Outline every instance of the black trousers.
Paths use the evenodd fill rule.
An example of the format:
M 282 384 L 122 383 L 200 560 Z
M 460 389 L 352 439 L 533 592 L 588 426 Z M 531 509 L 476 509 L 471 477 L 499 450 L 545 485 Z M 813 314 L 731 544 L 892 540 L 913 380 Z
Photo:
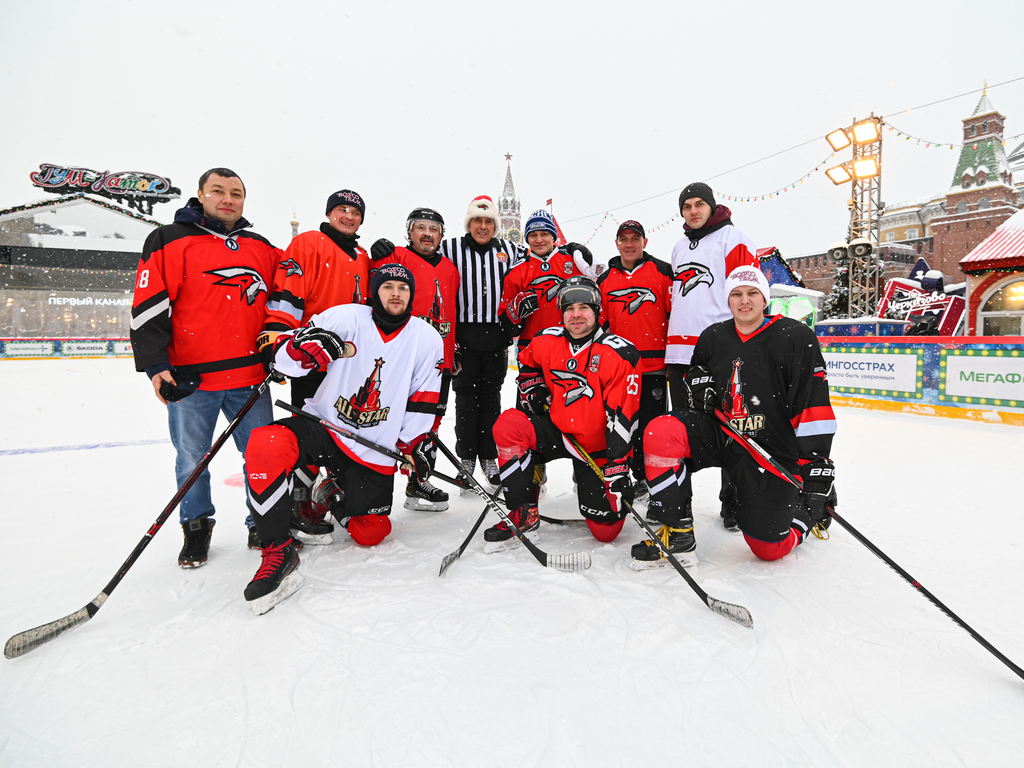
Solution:
M 462 459 L 497 459 L 497 454 L 493 434 L 493 427 L 501 411 L 500 395 L 503 382 L 508 369 L 508 348 L 488 351 L 461 348 L 460 352 L 461 372 L 452 379 L 452 389 L 455 395 L 456 435 L 456 454 Z

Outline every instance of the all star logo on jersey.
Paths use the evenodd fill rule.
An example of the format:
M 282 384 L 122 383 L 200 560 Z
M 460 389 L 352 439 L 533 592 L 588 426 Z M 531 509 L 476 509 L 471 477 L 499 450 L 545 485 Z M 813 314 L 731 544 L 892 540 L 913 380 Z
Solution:
M 435 290 L 434 297 L 429 316 L 424 316 L 423 319 L 427 320 L 438 332 L 443 339 L 447 337 L 451 331 L 451 322 L 446 320 L 446 311 L 443 299 L 441 294 L 440 281 L 441 280 L 434 278 Z
M 565 388 L 564 402 L 567 407 L 571 405 L 582 398 L 592 399 L 595 394 L 586 377 L 580 374 L 568 371 L 551 370 L 551 374 L 555 378 L 557 383 Z
M 267 285 L 259 272 L 249 267 L 228 267 L 209 271 L 206 274 L 222 278 L 213 284 L 222 285 L 241 288 L 239 299 L 244 298 L 249 306 L 254 305 L 260 293 L 268 293 Z
M 373 427 L 387 420 L 390 408 L 381 406 L 380 399 L 380 379 L 381 369 L 385 361 L 381 358 L 376 358 L 374 369 L 354 396 L 349 399 L 339 397 L 335 404 L 335 408 L 340 420 L 352 426 L 359 427 Z
M 696 287 L 701 284 L 705 284 L 710 288 L 714 282 L 714 278 L 708 267 L 702 264 L 690 262 L 679 266 L 675 271 L 674 281 L 679 282 L 681 287 L 681 295 L 685 296 Z
M 764 414 L 751 414 L 747 407 L 743 393 L 743 387 L 740 375 L 740 369 L 743 364 L 743 360 L 737 359 L 733 362 L 733 371 L 726 391 L 726 414 L 733 427 L 738 431 L 752 434 L 764 428 Z
M 555 300 L 559 288 L 562 282 L 560 278 L 554 275 L 544 275 L 534 279 L 529 283 L 528 288 L 535 289 L 538 293 L 541 289 L 545 291 L 545 299 L 550 302 Z
M 653 291 L 644 287 L 618 289 L 608 293 L 609 301 L 623 304 L 626 308 L 629 314 L 634 314 L 643 304 L 648 303 L 657 304 L 656 297 Z
M 286 270 L 286 276 L 291 276 L 296 275 L 301 276 L 304 274 L 302 268 L 294 258 L 291 258 L 280 261 L 279 268 Z

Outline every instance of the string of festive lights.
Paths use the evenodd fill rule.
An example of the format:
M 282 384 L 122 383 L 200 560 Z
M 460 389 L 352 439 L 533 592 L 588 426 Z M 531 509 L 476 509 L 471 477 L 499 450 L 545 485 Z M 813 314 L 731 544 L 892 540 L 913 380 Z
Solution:
M 890 132 L 895 132 L 898 137 L 903 138 L 907 141 L 915 141 L 917 145 L 923 145 L 927 148 L 938 148 L 947 147 L 951 150 L 957 147 L 961 147 L 968 142 L 948 143 L 950 142 L 935 142 L 912 135 L 902 131 L 887 121 L 883 123 Z M 1006 137 L 1000 141 L 1004 147 L 1008 144 L 1006 143 L 1019 138 L 1024 137 L 1024 132 L 1014 136 Z M 990 138 L 985 141 L 988 146 L 991 146 L 992 139 Z M 973 143 L 975 150 L 981 142 L 981 141 Z
M 13 213 L 19 213 L 54 206 L 61 203 L 65 203 L 73 200 L 82 199 L 91 203 L 155 226 L 162 226 L 159 221 L 118 206 L 97 199 L 81 192 L 63 195 L 51 200 L 46 200 L 0 210 L 0 218 Z

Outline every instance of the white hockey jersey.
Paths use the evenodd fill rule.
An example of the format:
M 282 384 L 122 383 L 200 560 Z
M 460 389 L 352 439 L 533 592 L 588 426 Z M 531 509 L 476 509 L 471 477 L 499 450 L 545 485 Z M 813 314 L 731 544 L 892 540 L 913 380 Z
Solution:
M 442 339 L 435 329 L 414 316 L 397 332 L 387 335 L 372 321 L 370 306 L 347 304 L 333 307 L 311 318 L 309 325 L 329 330 L 356 346 L 356 355 L 329 363 L 324 380 L 314 397 L 306 400 L 303 410 L 321 419 L 353 432 L 390 450 L 395 450 L 398 442 L 408 442 L 432 429 L 437 415 L 444 354 Z M 374 450 L 332 432 L 333 439 L 349 457 L 380 473 L 393 474 L 396 469 L 395 461 Z M 287 376 L 298 377 L 309 373 L 290 357 L 282 344 L 275 355 L 275 367 Z
M 690 239 L 685 237 L 674 246 L 671 258 L 673 273 L 672 301 L 665 360 L 666 364 L 689 364 L 698 338 L 706 327 L 732 318 L 724 291 L 726 277 L 735 267 L 747 265 L 760 268 L 754 244 L 746 234 L 733 225 L 727 225 L 701 238 L 692 249 Z

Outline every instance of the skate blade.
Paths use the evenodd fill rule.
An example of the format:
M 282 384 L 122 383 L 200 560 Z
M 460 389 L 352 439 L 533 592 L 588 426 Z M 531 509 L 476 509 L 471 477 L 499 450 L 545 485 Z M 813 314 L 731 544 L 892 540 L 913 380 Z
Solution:
M 517 548 L 522 544 L 519 538 L 514 535 L 509 539 L 497 542 L 485 542 L 484 549 L 484 554 L 492 554 L 511 550 Z M 535 530 L 530 532 L 524 533 L 525 537 L 535 544 L 539 544 L 540 540 L 539 531 Z
M 449 509 L 449 502 L 431 502 L 428 500 L 410 497 L 407 497 L 403 505 L 405 509 L 415 511 L 445 511 Z
M 293 539 L 300 541 L 304 544 L 315 545 L 330 545 L 334 541 L 332 532 L 321 534 L 310 534 L 293 528 L 290 532 Z
M 281 585 L 273 592 L 251 602 L 254 615 L 263 615 L 295 593 L 304 583 L 304 576 L 296 569 L 282 580 Z
M 471 490 L 467 488 L 460 489 L 460 498 L 469 498 L 478 497 L 478 494 Z
M 666 558 L 660 558 L 657 560 L 631 560 L 630 565 L 631 569 L 638 572 L 672 567 Z M 696 570 L 699 564 L 699 560 L 694 552 L 689 553 L 673 553 L 674 558 L 685 568 Z

